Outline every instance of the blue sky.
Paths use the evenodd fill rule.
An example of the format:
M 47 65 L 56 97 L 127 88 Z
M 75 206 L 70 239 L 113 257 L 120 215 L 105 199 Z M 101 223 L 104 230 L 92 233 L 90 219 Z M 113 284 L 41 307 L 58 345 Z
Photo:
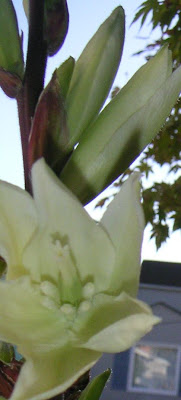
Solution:
M 55 57 L 49 58 L 47 70 L 46 81 L 49 80 L 54 69 L 60 65 L 63 61 L 71 55 L 77 59 L 83 49 L 88 41 L 98 28 L 101 23 L 107 18 L 114 8 L 121 4 L 125 10 L 126 18 L 126 34 L 124 50 L 121 64 L 114 85 L 122 87 L 133 74 L 145 61 L 144 56 L 140 57 L 133 57 L 132 54 L 141 49 L 151 40 L 150 37 L 156 37 L 158 32 L 151 33 L 151 27 L 148 20 L 146 25 L 143 29 L 139 30 L 141 24 L 137 23 L 130 26 L 137 9 L 142 2 L 141 0 L 122 0 L 122 2 L 115 0 L 68 0 L 70 19 L 69 31 L 64 45 L 60 52 Z M 0 116 L 1 120 L 0 141 L 0 179 L 6 180 L 16 185 L 23 186 L 23 175 L 21 149 L 20 143 L 17 113 L 16 102 L 6 97 L 2 91 L 0 91 Z M 156 254 L 153 242 L 148 240 L 148 231 L 146 231 L 143 249 L 143 258 L 181 261 L 178 253 L 176 245 L 178 236 L 180 240 L 180 234 L 173 235 L 173 238 Z M 18 16 L 19 28 L 24 34 L 24 47 L 26 50 L 27 36 L 27 22 L 24 13 L 21 0 L 13 0 Z

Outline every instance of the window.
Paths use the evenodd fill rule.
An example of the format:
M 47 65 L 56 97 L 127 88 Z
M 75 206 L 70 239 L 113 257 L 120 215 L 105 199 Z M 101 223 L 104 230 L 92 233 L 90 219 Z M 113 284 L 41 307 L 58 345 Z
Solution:
M 178 346 L 166 345 L 154 343 L 150 344 L 150 343 L 143 342 L 138 344 L 132 349 L 131 354 L 128 378 L 128 390 L 138 392 L 154 393 L 170 395 L 177 394 L 178 390 L 178 385 L 180 370 L 180 347 Z

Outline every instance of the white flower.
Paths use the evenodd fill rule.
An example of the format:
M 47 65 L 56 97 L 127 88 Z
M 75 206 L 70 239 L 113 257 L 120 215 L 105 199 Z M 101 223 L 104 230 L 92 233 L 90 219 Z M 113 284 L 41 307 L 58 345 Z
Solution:
M 60 182 L 41 159 L 34 166 L 32 172 L 33 198 L 23 190 L 4 182 L 0 182 L 0 253 L 5 259 L 8 265 L 7 280 L 0 282 L 0 339 L 18 346 L 18 350 L 26 359 L 13 393 L 11 400 L 39 400 L 46 399 L 66 390 L 75 380 L 94 365 L 103 352 L 119 352 L 128 348 L 153 327 L 159 320 L 153 316 L 149 307 L 135 299 L 138 286 L 140 270 L 140 249 L 144 224 L 142 209 L 139 200 L 139 191 L 137 175 L 133 175 L 123 186 L 118 194 L 108 208 L 100 224 L 96 224 L 88 215 L 80 203 L 66 187 Z

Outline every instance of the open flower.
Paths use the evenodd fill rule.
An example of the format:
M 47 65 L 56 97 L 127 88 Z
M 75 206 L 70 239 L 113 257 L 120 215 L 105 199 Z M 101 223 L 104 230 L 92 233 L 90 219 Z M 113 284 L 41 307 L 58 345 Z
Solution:
M 76 198 L 54 175 L 41 158 L 33 167 L 32 178 L 34 199 L 25 191 L 4 182 L 0 182 L 0 255 L 5 258 L 8 265 L 7 280 L 0 282 L 0 339 L 17 345 L 19 351 L 26 359 L 12 395 L 11 400 L 38 400 L 46 399 L 66 390 L 77 378 L 94 365 L 103 352 L 119 352 L 128 348 L 159 321 L 152 314 L 150 308 L 140 301 L 135 299 L 138 285 L 140 269 L 140 249 L 144 224 L 142 209 L 139 202 L 139 188 L 137 175 L 133 175 L 122 187 L 120 192 L 109 206 L 100 224 L 96 224 L 88 215 Z

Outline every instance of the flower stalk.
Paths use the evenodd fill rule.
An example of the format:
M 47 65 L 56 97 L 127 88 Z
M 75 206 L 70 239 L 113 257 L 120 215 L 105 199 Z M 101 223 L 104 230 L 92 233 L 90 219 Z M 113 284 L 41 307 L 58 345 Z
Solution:
M 45 72 L 47 60 L 47 45 L 44 39 L 44 0 L 38 1 L 34 0 L 29 1 L 29 31 L 28 48 L 26 65 L 23 82 L 23 86 L 18 95 L 17 99 L 20 127 L 22 148 L 24 167 L 25 185 L 26 189 L 31 193 L 31 187 L 30 170 L 28 160 L 28 153 L 29 137 L 31 125 L 38 99 L 43 89 Z

